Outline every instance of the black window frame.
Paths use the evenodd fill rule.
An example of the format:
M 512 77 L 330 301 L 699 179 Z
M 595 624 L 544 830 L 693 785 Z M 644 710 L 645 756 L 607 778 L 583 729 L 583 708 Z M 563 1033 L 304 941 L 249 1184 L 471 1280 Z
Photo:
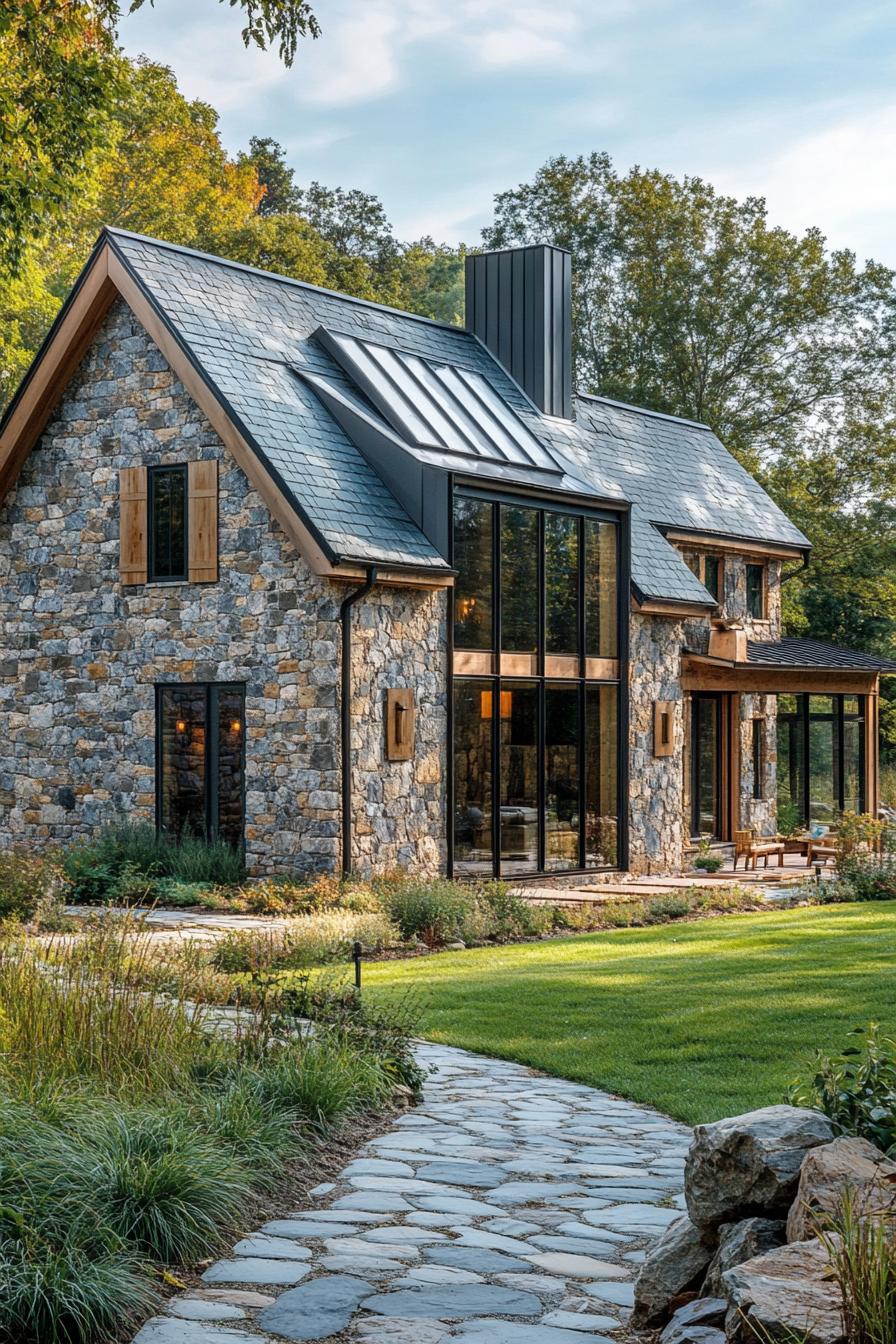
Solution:
M 753 777 L 752 784 L 752 797 L 754 801 L 762 801 L 764 797 L 763 786 L 763 778 L 765 771 L 765 742 L 766 720 L 762 717 L 757 716 L 752 719 L 752 729 L 751 752 Z
M 724 769 L 723 755 L 724 751 L 725 717 L 723 713 L 724 692 L 692 692 L 690 707 L 691 720 L 690 729 L 690 801 L 691 841 L 699 841 L 706 838 L 713 842 L 722 839 L 726 829 L 726 816 L 728 801 L 723 795 Z M 716 749 L 714 789 L 715 794 L 714 827 L 712 835 L 708 836 L 700 830 L 700 819 L 699 754 L 697 750 L 697 736 L 699 721 L 697 701 L 709 702 L 713 709 Z
M 626 870 L 629 862 L 629 720 L 628 685 L 629 631 L 627 598 L 630 593 L 629 515 L 626 509 L 616 511 L 575 501 L 490 489 L 465 481 L 456 483 L 449 501 L 453 559 L 454 499 L 460 496 L 492 504 L 492 633 L 491 652 L 495 659 L 495 671 L 487 675 L 453 672 L 454 638 L 453 591 L 451 601 L 448 702 L 449 765 L 448 776 L 448 877 L 455 875 L 454 808 L 454 680 L 474 681 L 492 693 L 495 710 L 492 735 L 492 876 L 501 877 L 500 799 L 501 795 L 500 728 L 501 691 L 503 683 L 534 681 L 538 687 L 538 861 L 530 876 L 541 878 L 568 874 Z M 545 868 L 545 724 L 544 695 L 546 684 L 559 682 L 578 687 L 580 736 L 577 755 L 580 802 L 579 865 L 565 869 Z M 538 645 L 533 673 L 500 674 L 501 584 L 500 505 L 538 510 Z M 616 695 L 616 777 L 617 855 L 614 865 L 588 866 L 585 815 L 586 687 L 614 686 Z M 549 512 L 578 518 L 578 540 L 577 653 L 578 675 L 559 678 L 546 672 L 545 628 L 546 622 L 544 515 Z M 618 679 L 586 677 L 585 524 L 587 517 L 616 525 L 616 638 Z
M 215 843 L 219 838 L 219 749 L 218 732 L 208 732 L 208 724 L 219 725 L 219 704 L 221 692 L 238 694 L 241 701 L 240 803 L 242 819 L 240 845 L 233 848 L 245 852 L 246 806 L 246 682 L 198 682 L 164 681 L 155 684 L 155 827 L 158 836 L 169 834 L 162 825 L 163 782 L 162 701 L 165 691 L 178 690 L 205 691 L 205 718 L 207 733 L 207 747 L 204 761 L 205 843 Z
M 189 492 L 188 465 L 184 463 L 154 465 L 147 470 L 147 582 L 157 584 L 186 582 L 189 576 Z M 156 482 L 161 475 L 175 475 L 180 475 L 183 483 L 183 571 L 179 573 L 159 575 L 156 571 L 155 508 Z
M 759 621 L 767 620 L 767 565 L 763 562 L 751 562 L 745 564 L 745 592 L 746 614 L 749 619 Z M 759 605 L 759 612 L 751 610 L 750 571 L 758 571 L 759 579 L 758 597 Z
M 725 567 L 724 554 L 712 552 L 706 554 L 703 558 L 703 577 L 702 582 L 718 605 L 722 605 L 724 601 L 724 583 Z M 715 590 L 708 581 L 709 566 L 711 562 L 715 565 Z
M 776 732 L 780 734 L 786 724 L 791 745 L 789 757 L 793 758 L 793 746 L 798 745 L 797 767 L 792 766 L 788 794 L 794 798 L 793 779 L 797 779 L 799 796 L 794 799 L 799 809 L 800 824 L 810 826 L 811 796 L 810 745 L 810 726 L 812 722 L 832 722 L 834 728 L 833 739 L 834 764 L 833 789 L 836 812 L 843 813 L 845 806 L 845 721 L 859 722 L 862 729 L 859 734 L 859 813 L 865 813 L 868 805 L 866 746 L 866 717 L 869 711 L 869 696 L 856 693 L 818 692 L 794 693 L 795 707 L 794 713 L 777 711 L 778 698 L 776 696 Z M 810 710 L 812 695 L 824 696 L 832 701 L 832 710 L 830 714 Z M 845 700 L 858 700 L 857 713 L 846 713 Z M 776 791 L 779 803 L 781 795 L 779 786 Z

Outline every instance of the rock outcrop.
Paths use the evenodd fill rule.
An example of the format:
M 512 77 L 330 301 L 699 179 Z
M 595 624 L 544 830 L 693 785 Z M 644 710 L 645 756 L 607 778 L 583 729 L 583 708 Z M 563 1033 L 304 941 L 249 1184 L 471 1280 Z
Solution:
M 896 1207 L 896 1164 L 865 1139 L 842 1137 L 809 1152 L 803 1162 L 796 1196 L 787 1218 L 787 1241 L 798 1242 L 811 1238 L 825 1217 L 836 1212 L 848 1189 L 855 1213 L 865 1216 L 893 1212 Z
M 755 1218 L 748 1218 L 734 1223 L 723 1224 L 719 1229 L 719 1242 L 717 1251 L 709 1267 L 702 1289 L 703 1295 L 712 1298 L 724 1295 L 723 1275 L 728 1270 L 784 1244 L 786 1240 L 786 1225 L 784 1221 Z
M 714 1237 L 699 1230 L 687 1216 L 682 1216 L 670 1225 L 648 1252 L 636 1280 L 632 1324 L 637 1327 L 658 1327 L 667 1320 L 678 1298 L 689 1291 L 696 1294 L 715 1250 Z
M 764 1339 L 796 1338 L 803 1344 L 845 1344 L 840 1295 L 825 1248 L 816 1239 L 784 1246 L 728 1270 L 723 1277 L 729 1306 L 726 1322 L 726 1337 L 730 1344 L 754 1344 L 757 1337 Z

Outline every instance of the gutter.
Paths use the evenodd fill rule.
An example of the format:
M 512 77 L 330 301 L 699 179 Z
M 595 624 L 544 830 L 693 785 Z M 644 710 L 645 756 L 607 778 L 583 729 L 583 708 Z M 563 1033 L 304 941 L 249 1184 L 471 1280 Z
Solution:
M 378 573 L 376 565 L 368 565 L 365 582 L 346 596 L 340 606 L 341 638 L 341 755 L 342 781 L 342 876 L 349 877 L 352 871 L 352 765 L 351 742 L 351 667 L 352 663 L 351 618 L 352 608 L 370 593 L 376 582 Z
M 800 562 L 797 567 L 789 571 L 785 571 L 783 565 L 779 582 L 781 586 L 796 577 L 808 568 L 810 561 L 810 553 L 806 550 L 802 556 Z

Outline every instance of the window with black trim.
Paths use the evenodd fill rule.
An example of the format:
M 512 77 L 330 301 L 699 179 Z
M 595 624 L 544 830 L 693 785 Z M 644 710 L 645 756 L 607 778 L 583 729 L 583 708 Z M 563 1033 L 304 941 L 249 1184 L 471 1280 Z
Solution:
M 206 683 L 186 684 L 163 684 L 156 686 L 156 744 L 157 828 L 176 839 L 189 835 L 211 841 L 222 840 L 234 848 L 242 846 L 244 826 L 244 795 L 245 687 L 241 684 Z
M 712 554 L 706 554 L 704 564 L 704 585 L 717 603 L 722 603 L 723 560 L 720 555 Z
M 186 580 L 188 576 L 188 481 L 186 464 L 151 468 L 148 473 L 148 582 Z
M 746 568 L 746 596 L 747 614 L 751 619 L 762 620 L 766 619 L 766 565 L 758 563 L 747 563 Z
M 752 723 L 752 741 L 751 745 L 753 782 L 752 795 L 754 800 L 760 800 L 764 797 L 763 788 L 764 767 L 765 759 L 764 752 L 765 720 L 761 718 L 753 718 Z

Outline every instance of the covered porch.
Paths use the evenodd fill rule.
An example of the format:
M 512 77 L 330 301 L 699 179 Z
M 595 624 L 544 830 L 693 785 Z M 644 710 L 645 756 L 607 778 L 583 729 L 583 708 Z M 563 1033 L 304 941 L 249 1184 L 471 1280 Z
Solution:
M 685 822 L 693 844 L 730 845 L 739 830 L 767 836 L 833 826 L 842 811 L 878 813 L 880 808 L 879 730 L 880 676 L 896 673 L 896 662 L 814 640 L 748 641 L 740 629 L 714 630 L 708 652 L 683 651 L 682 682 L 685 699 Z M 788 870 L 806 866 L 806 851 L 785 856 Z

